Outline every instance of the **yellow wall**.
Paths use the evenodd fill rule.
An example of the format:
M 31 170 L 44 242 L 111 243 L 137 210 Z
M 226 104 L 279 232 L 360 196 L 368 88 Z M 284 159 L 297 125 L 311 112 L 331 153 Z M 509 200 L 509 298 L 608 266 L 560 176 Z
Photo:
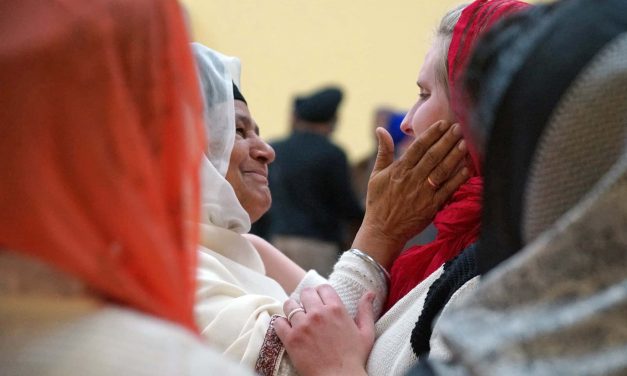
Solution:
M 194 39 L 226 54 L 237 56 L 242 60 L 242 87 L 253 116 L 259 124 L 264 138 L 273 139 L 287 134 L 291 102 L 294 95 L 307 92 L 324 84 L 336 83 L 344 88 L 345 98 L 340 113 L 340 123 L 334 137 L 335 141 L 343 146 L 352 160 L 363 157 L 373 149 L 372 120 L 374 107 L 384 104 L 405 110 L 413 104 L 418 92 L 414 83 L 434 30 L 441 16 L 460 1 L 456 0 L 306 0 L 183 0 L 189 11 L 194 33 Z

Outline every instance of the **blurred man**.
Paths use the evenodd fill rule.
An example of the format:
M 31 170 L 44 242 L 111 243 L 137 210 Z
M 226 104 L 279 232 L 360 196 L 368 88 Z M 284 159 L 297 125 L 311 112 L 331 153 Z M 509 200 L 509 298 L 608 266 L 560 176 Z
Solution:
M 270 168 L 270 187 L 273 197 L 273 203 L 269 217 L 269 237 L 272 243 L 289 257 L 305 269 L 315 269 L 325 277 L 329 274 L 344 244 L 349 243 L 363 216 L 363 211 L 352 189 L 349 167 L 345 153 L 329 139 L 337 124 L 337 111 L 343 96 L 341 90 L 335 87 L 326 87 L 307 96 L 296 97 L 292 125 L 293 131 L 289 137 L 272 144 L 276 152 L 276 160 Z

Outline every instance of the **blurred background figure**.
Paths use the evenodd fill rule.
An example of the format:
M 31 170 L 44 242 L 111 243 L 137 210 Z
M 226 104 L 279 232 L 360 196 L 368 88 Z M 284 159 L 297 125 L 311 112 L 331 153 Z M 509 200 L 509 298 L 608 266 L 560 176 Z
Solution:
M 263 235 L 289 257 L 306 270 L 315 269 L 322 275 L 327 276 L 337 260 L 338 254 L 352 239 L 357 228 L 363 217 L 363 210 L 352 189 L 349 165 L 344 151 L 329 140 L 338 122 L 337 112 L 343 97 L 342 91 L 336 87 L 325 87 L 307 95 L 297 97 L 294 102 L 292 126 L 292 133 L 285 139 L 272 143 L 276 153 L 276 159 L 270 167 L 270 188 L 273 198 L 273 203 L 268 217 L 267 232 Z
M 358 161 L 353 165 L 351 170 L 353 186 L 357 196 L 364 208 L 366 203 L 366 196 L 368 181 L 373 168 L 377 153 L 377 145 L 375 131 L 376 128 L 381 127 L 385 128 L 392 136 L 395 148 L 395 156 L 398 158 L 409 144 L 406 141 L 410 139 L 400 130 L 400 124 L 405 116 L 405 112 L 398 112 L 391 108 L 382 106 L 375 110 L 372 129 L 369 130 L 374 138 L 374 148 L 370 154 Z

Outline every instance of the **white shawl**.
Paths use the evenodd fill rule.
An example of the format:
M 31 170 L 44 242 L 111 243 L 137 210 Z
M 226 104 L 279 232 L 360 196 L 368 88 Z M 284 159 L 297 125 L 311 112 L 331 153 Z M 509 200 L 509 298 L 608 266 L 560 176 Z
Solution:
M 193 44 L 206 107 L 205 113 L 209 151 L 202 167 L 202 211 L 197 282 L 197 303 L 195 309 L 196 320 L 203 336 L 214 347 L 253 370 L 273 313 L 283 314 L 282 304 L 288 296 L 277 282 L 265 276 L 265 270 L 262 260 L 252 245 L 241 235 L 250 229 L 250 220 L 225 177 L 235 137 L 234 105 L 232 83 L 239 83 L 239 59 L 225 56 L 199 44 Z

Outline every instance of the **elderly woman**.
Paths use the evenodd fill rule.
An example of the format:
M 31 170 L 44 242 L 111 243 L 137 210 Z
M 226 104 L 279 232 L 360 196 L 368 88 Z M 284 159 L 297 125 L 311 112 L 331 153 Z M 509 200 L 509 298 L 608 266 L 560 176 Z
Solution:
M 0 3 L 2 43 L 0 49 L 0 123 L 0 275 L 0 367 L 2 375 L 202 375 L 210 371 L 226 374 L 249 374 L 236 366 L 228 363 L 200 342 L 193 315 L 198 227 L 191 225 L 199 218 L 199 166 L 203 151 L 202 104 L 178 2 L 165 0 L 123 2 L 110 0 L 49 2 L 26 0 L 15 3 Z
M 262 373 L 271 373 L 282 367 L 290 367 L 286 360 L 281 362 L 283 351 L 273 328 L 274 319 L 283 313 L 282 305 L 290 291 L 295 290 L 294 297 L 304 288 L 327 282 L 313 271 L 305 272 L 286 259 L 277 264 L 267 253 L 259 239 L 252 239 L 259 245 L 257 249 L 242 235 L 248 231 L 251 221 L 267 208 L 270 198 L 265 177 L 267 166 L 273 159 L 273 151 L 258 137 L 258 129 L 238 88 L 239 69 L 236 61 L 200 45 L 194 45 L 204 95 L 210 148 L 203 166 L 204 184 L 196 318 L 205 338 L 229 356 Z M 394 163 L 390 135 L 379 133 L 382 143 L 376 168 L 369 215 L 362 225 L 362 239 L 371 242 L 375 251 L 369 256 L 358 250 L 345 254 L 336 266 L 328 282 L 339 292 L 350 311 L 356 312 L 359 298 L 367 291 L 379 291 L 378 298 L 375 302 L 376 310 L 380 312 L 386 289 L 386 278 L 380 263 L 388 266 L 400 249 L 397 245 L 406 241 L 415 227 L 427 225 L 438 206 L 443 203 L 465 178 L 461 172 L 453 176 L 436 192 L 426 182 L 428 174 L 439 174 L 445 180 L 464 154 L 453 147 L 461 136 L 454 133 L 444 124 L 437 124 L 414 143 L 407 154 Z M 388 211 L 404 207 L 399 197 L 404 197 L 424 210 L 413 212 L 402 210 Z M 407 186 L 388 177 L 399 176 L 413 187 L 409 196 Z M 285 267 L 292 268 L 292 276 L 287 279 Z M 420 160 L 427 150 L 433 158 Z
M 471 136 L 485 162 L 486 189 L 485 218 L 478 255 L 481 270 L 489 273 L 478 290 L 461 305 L 443 314 L 440 323 L 441 332 L 454 355 L 455 367 L 435 363 L 421 374 L 544 375 L 623 375 L 627 373 L 627 238 L 624 233 L 627 220 L 627 36 L 627 3 L 620 0 L 572 0 L 542 6 L 498 27 L 480 43 L 469 66 L 466 94 L 470 110 Z
M 341 367 L 342 372 L 364 372 L 364 365 L 369 375 L 404 374 L 420 358 L 429 357 L 447 359 L 450 353 L 444 348 L 437 331 L 432 335 L 433 326 L 439 313 L 451 302 L 468 294 L 477 286 L 478 276 L 475 266 L 475 242 L 479 232 L 482 188 L 481 166 L 477 155 L 472 148 L 467 168 L 472 177 L 458 189 L 434 219 L 439 232 L 434 242 L 408 250 L 394 262 L 387 312 L 377 321 L 375 329 L 376 340 L 370 354 L 362 347 L 347 351 L 352 354 L 361 350 L 362 363 L 346 370 L 348 363 L 326 349 L 342 348 L 346 338 L 354 338 L 359 332 L 364 339 L 371 329 L 365 324 L 363 316 L 358 316 L 358 324 L 339 326 L 335 323 L 347 321 L 344 316 L 328 307 L 338 299 L 325 287 L 319 287 L 313 297 L 302 301 L 305 311 L 312 314 L 298 314 L 289 323 L 284 320 L 277 322 L 277 330 L 298 370 L 305 374 L 318 371 L 323 363 L 329 372 L 336 371 L 335 367 Z M 448 121 L 461 120 L 459 114 L 462 107 L 454 91 L 476 39 L 495 22 L 527 6 L 524 2 L 507 0 L 477 0 L 467 6 L 458 7 L 443 17 L 432 47 L 426 57 L 417 82 L 421 92 L 418 100 L 406 117 L 403 128 L 409 135 L 421 135 L 434 120 L 443 119 Z M 285 305 L 286 313 L 298 308 L 298 302 L 288 300 Z M 442 183 L 434 176 L 429 176 L 428 183 L 435 189 Z M 461 133 L 468 125 L 464 120 L 454 130 Z M 466 150 L 466 139 L 457 145 L 460 150 Z
M 254 369 L 272 315 L 283 313 L 281 304 L 287 299 L 286 289 L 273 279 L 266 276 L 266 268 L 257 250 L 241 235 L 249 230 L 251 221 L 260 217 L 269 207 L 271 199 L 268 187 L 267 172 L 268 165 L 274 158 L 274 150 L 259 137 L 259 127 L 251 116 L 244 98 L 239 89 L 239 60 L 228 57 L 199 44 L 192 44 L 202 85 L 207 133 L 209 144 L 208 152 L 202 163 L 203 184 L 201 217 L 197 301 L 195 310 L 197 322 L 204 337 L 227 355 Z M 307 280 L 314 285 L 325 281 L 314 273 L 310 273 Z M 294 279 L 302 280 L 306 273 L 292 264 L 296 273 Z

